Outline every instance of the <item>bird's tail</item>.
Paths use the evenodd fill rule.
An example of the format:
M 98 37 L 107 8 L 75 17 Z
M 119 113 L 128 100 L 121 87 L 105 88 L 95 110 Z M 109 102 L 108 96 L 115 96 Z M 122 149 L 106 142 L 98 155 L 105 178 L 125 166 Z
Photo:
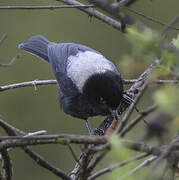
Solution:
M 49 41 L 44 37 L 40 35 L 36 35 L 38 36 L 33 36 L 24 43 L 19 44 L 18 48 L 24 50 L 33 54 L 34 55 L 36 55 L 45 60 L 49 62 L 48 53 L 48 44 L 51 42 Z

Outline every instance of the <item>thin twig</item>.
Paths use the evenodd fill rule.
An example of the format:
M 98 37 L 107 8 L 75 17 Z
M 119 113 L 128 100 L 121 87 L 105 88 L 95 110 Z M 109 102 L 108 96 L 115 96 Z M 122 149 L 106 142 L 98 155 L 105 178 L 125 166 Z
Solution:
M 159 163 L 160 162 L 168 156 L 169 156 L 169 155 L 171 152 L 176 150 L 176 152 L 179 148 L 179 135 L 177 135 L 172 141 L 162 152 L 158 158 L 153 165 L 152 169 L 153 168 L 154 170 Z
M 41 135 L 47 133 L 47 131 L 45 130 L 42 130 L 38 131 L 26 134 L 24 137 L 28 137 L 32 136 Z
M 99 153 L 96 157 L 92 163 L 91 161 L 91 163 L 88 167 L 87 171 L 89 172 L 87 173 L 91 173 L 98 163 L 106 156 L 107 152 L 110 152 L 106 149 L 105 151 Z
M 179 80 L 155 80 L 154 83 L 161 84 L 167 84 L 168 83 L 175 84 L 179 83 Z
M 26 133 L 20 130 L 9 124 L 0 118 L 0 125 L 6 132 L 9 136 L 16 136 L 17 134 L 16 133 L 23 135 L 27 134 Z
M 109 25 L 110 25 L 116 29 L 120 31 L 122 31 L 121 27 L 121 23 L 108 16 L 107 16 L 100 12 L 92 8 L 86 8 L 88 9 L 81 8 L 77 8 L 84 12 L 88 14 L 89 16 L 94 17 L 100 20 Z M 75 0 L 60 0 L 61 1 L 59 2 L 64 2 L 65 4 L 74 5 L 85 5 Z M 56 0 L 58 1 L 60 1 L 58 0 Z
M 37 6 L 33 5 L 35 6 L 0 6 L 0 10 L 37 10 L 41 9 L 48 10 L 46 9 L 51 10 L 66 8 L 85 8 L 94 7 L 94 5 L 55 5 L 41 6 Z
M 70 143 L 67 143 L 67 145 L 75 161 L 76 162 L 80 164 L 78 165 L 81 165 L 72 147 Z
M 28 147 L 23 147 L 24 152 L 28 154 L 35 162 L 44 168 L 50 171 L 57 176 L 63 178 L 65 180 L 70 180 L 69 176 L 66 175 L 61 169 L 57 168 L 44 159 L 45 158 L 39 155 L 39 154 L 32 150 Z M 17 134 L 15 133 L 18 133 L 23 135 L 27 134 L 26 133 L 14 127 L 1 119 L 0 120 L 0 126 L 4 128 L 8 135 L 12 136 L 16 136 Z
M 126 6 L 128 6 L 132 4 L 138 0 L 121 0 L 121 1 L 113 3 L 114 5 L 115 3 L 117 7 L 118 6 L 120 8 Z
M 3 86 L 0 86 L 0 91 L 3 91 L 11 89 L 19 88 L 24 87 L 32 86 L 36 85 L 34 86 L 41 85 L 55 84 L 58 82 L 55 80 L 36 80 L 32 81 L 24 82 L 19 83 L 11 84 Z
M 1 38 L 0 41 L 0 46 L 1 46 L 7 37 L 7 35 L 8 34 L 4 33 Z
M 102 0 L 86 0 L 90 3 L 93 4 L 103 10 L 110 14 L 114 17 L 120 20 L 121 21 L 123 21 L 123 18 L 120 14 L 118 10 L 119 9 L 118 6 L 116 6 L 112 4 L 106 0 L 100 1 Z M 119 4 L 120 6 L 120 3 Z
M 12 65 L 18 58 L 19 60 L 19 58 L 21 54 L 19 53 L 17 53 L 16 56 L 14 56 L 8 64 L 6 64 L 0 63 L 0 67 L 8 67 Z
M 155 65 L 151 64 L 140 76 L 138 79 L 138 81 L 132 85 L 130 89 L 125 92 L 134 99 L 135 99 L 133 103 L 130 106 L 127 112 L 124 116 L 120 123 L 119 124 L 118 128 L 116 129 L 116 133 L 120 133 L 125 126 L 138 102 L 143 93 L 147 86 L 149 82 L 150 77 L 152 72 L 156 67 Z M 127 104 L 122 105 L 124 106 L 122 110 L 123 112 L 129 105 Z
M 50 163 L 43 157 L 34 151 L 32 150 L 28 147 L 25 147 L 23 148 L 24 152 L 25 152 L 38 164 L 42 167 L 48 170 L 57 176 L 60 177 L 65 180 L 72 180 L 63 172 L 65 171 L 60 170 L 62 169 L 57 168 Z
M 142 159 L 143 158 L 149 155 L 147 153 L 143 153 L 141 154 L 140 154 L 127 160 L 111 165 L 110 166 L 100 170 L 95 173 L 88 178 L 88 180 L 93 180 L 98 177 L 104 175 L 104 174 L 112 172 L 114 169 L 127 165 L 127 164 L 136 160 Z
M 139 100 L 142 96 L 144 92 L 144 91 L 146 88 L 148 84 L 148 81 L 146 81 L 140 91 L 136 97 L 136 98 L 132 104 L 130 106 L 127 112 L 124 116 L 122 120 L 121 120 L 117 129 L 116 130 L 117 133 L 120 133 L 123 129 L 130 117 L 137 104 Z
M 3 174 L 2 174 L 3 176 L 3 180 L 11 180 L 12 174 L 12 167 L 11 160 L 8 153 L 7 149 L 4 149 L 0 151 L 3 165 L 2 166 L 3 170 Z
M 26 87 L 37 86 L 42 85 L 57 84 L 57 81 L 55 80 L 34 80 L 32 81 L 22 82 L 18 83 L 10 84 L 2 86 L 0 86 L 0 91 L 3 91 L 17 88 Z M 150 82 L 149 81 L 149 85 L 150 83 L 154 84 L 152 83 L 161 84 L 178 84 L 179 82 L 179 80 L 154 80 Z M 139 81 L 138 79 L 126 79 L 122 81 L 125 83 L 123 84 L 131 84 L 135 83 Z
M 170 84 L 175 84 L 179 83 L 179 80 L 174 80 L 170 79 L 172 80 L 168 80 L 154 79 L 156 80 L 152 80 L 148 83 L 151 84 L 167 84 L 172 83 Z M 138 79 L 124 79 L 123 82 L 125 84 L 131 84 L 135 83 L 139 81 Z
M 122 137 L 128 132 L 141 120 L 149 114 L 155 110 L 156 110 L 157 106 L 158 105 L 155 105 L 151 106 L 145 110 L 140 112 L 140 113 L 137 117 L 124 127 L 122 131 L 121 131 L 119 135 Z
M 179 21 L 179 16 L 176 17 L 168 24 L 166 26 L 162 31 L 161 33 L 161 37 L 162 35 L 164 39 L 167 33 L 171 28 L 169 27 L 173 26 L 173 25 L 178 23 Z
M 161 26 L 166 26 L 171 29 L 176 30 L 177 30 L 178 32 L 179 28 L 174 27 L 166 24 L 167 23 L 164 23 L 161 21 L 152 17 L 144 15 L 144 14 L 140 12 L 135 10 L 128 7 L 126 7 L 127 10 L 140 16 L 145 18 L 146 19 L 158 24 L 163 25 Z
M 120 180 L 125 179 L 127 177 L 133 174 L 137 171 L 144 167 L 145 166 L 147 166 L 148 165 L 156 159 L 157 159 L 157 156 L 152 156 L 151 158 L 147 159 L 135 168 L 133 169 L 125 175 L 117 180 Z

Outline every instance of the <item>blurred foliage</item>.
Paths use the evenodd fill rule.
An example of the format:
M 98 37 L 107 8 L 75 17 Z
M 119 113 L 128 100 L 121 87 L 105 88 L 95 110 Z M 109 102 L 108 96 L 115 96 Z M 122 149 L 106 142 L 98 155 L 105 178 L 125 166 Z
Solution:
M 131 156 L 131 151 L 122 145 L 118 136 L 116 135 L 112 135 L 110 138 L 111 145 L 112 149 L 112 151 L 111 155 L 112 155 L 114 159 L 123 160 L 125 160 Z M 120 148 L 120 152 L 119 150 Z
M 147 28 L 143 31 L 139 30 L 135 27 L 131 27 L 127 29 L 127 36 L 132 45 L 133 53 L 133 55 L 138 56 L 139 56 L 141 60 L 141 56 L 142 57 L 142 61 L 149 61 L 151 64 L 155 59 L 156 57 L 160 57 L 161 51 L 160 47 L 161 39 L 158 33 Z
M 178 109 L 179 105 L 179 90 L 177 86 L 173 86 L 169 85 L 155 92 L 154 97 L 155 100 L 157 104 L 159 104 L 160 107 L 162 111 L 166 112 L 175 117 L 175 116 L 179 115 Z
M 146 29 L 142 32 L 134 27 L 127 28 L 127 36 L 132 45 L 133 53 L 133 57 L 137 57 L 143 61 L 148 61 L 149 64 L 154 63 L 157 67 L 154 74 L 155 78 L 161 77 L 161 76 L 167 79 L 177 79 L 178 74 L 177 73 L 177 66 L 179 61 L 178 52 L 176 51 L 172 53 L 170 49 L 162 48 L 164 43 L 170 44 L 171 42 L 167 42 L 162 39 L 159 34 L 152 30 Z M 157 90 L 152 93 L 155 103 L 159 105 L 159 111 L 164 112 L 166 116 L 170 115 L 170 124 L 172 121 L 171 115 L 174 118 L 179 117 L 178 109 L 179 105 L 179 92 L 178 85 L 172 84 L 168 85 L 162 86 Z M 144 180 L 142 179 L 152 180 L 150 179 L 156 180 L 162 177 L 163 172 L 165 167 L 165 163 L 161 163 L 156 172 L 151 174 L 151 168 L 143 168 L 146 172 L 141 176 L 124 176 L 128 171 L 129 173 L 132 166 L 130 165 L 123 169 L 123 168 L 118 171 L 117 170 L 109 175 L 109 179 L 131 179 L 139 179 Z M 131 157 L 130 151 L 123 147 L 119 140 L 118 136 L 112 136 L 111 140 L 112 148 L 112 153 L 114 160 L 120 161 Z M 163 136 L 159 137 L 159 141 L 164 142 L 162 139 L 164 134 L 168 133 L 167 127 L 164 127 L 165 123 L 160 123 L 160 127 L 157 127 L 159 124 L 155 122 L 153 129 L 158 131 L 160 130 L 157 128 L 164 129 Z M 178 50 L 179 42 L 178 37 L 172 40 L 172 43 Z M 134 59 L 126 56 L 125 60 L 132 60 Z M 157 117 L 154 121 L 160 121 L 160 117 Z M 135 161 L 133 168 L 138 166 Z M 177 133 L 178 129 L 173 129 L 175 132 L 172 133 Z M 175 74 L 173 70 L 175 66 Z M 128 61 L 124 63 L 129 64 Z M 156 135 L 159 136 L 158 132 Z

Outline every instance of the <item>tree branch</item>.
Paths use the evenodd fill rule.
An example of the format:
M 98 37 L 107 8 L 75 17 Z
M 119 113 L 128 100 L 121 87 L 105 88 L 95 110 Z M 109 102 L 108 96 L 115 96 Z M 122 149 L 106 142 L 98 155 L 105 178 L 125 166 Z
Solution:
M 44 85 L 57 84 L 57 81 L 55 80 L 35 80 L 31 81 L 23 82 L 18 83 L 10 84 L 2 86 L 0 86 L 0 91 L 2 91 L 18 88 L 25 87 L 29 87 L 34 86 L 34 88 L 37 86 Z M 162 80 L 158 79 L 160 80 L 153 80 L 148 83 L 151 84 L 160 84 L 158 85 L 165 84 L 178 84 L 179 82 L 179 80 Z M 127 84 L 132 84 L 137 82 L 141 80 L 135 79 L 126 79 L 122 81 L 124 82 L 122 83 Z
M 0 46 L 1 46 L 7 37 L 7 35 L 8 34 L 4 33 L 1 38 L 0 41 Z
M 112 26 L 114 28 L 120 31 L 122 31 L 122 28 L 121 23 L 111 18 L 96 10 L 92 8 L 86 8 L 88 9 L 81 8 L 77 8 L 84 12 L 88 14 L 89 16 L 94 17 L 102 21 L 107 24 Z M 59 1 L 65 3 L 65 4 L 74 5 L 85 5 L 75 0 L 61 0 Z M 56 0 L 58 1 L 60 0 L 58 0 Z
M 48 10 L 52 10 L 66 8 L 85 8 L 94 7 L 94 5 L 49 5 L 47 6 L 0 6 L 0 10 L 37 10 L 41 9 Z
M 159 20 L 149 16 L 147 16 L 140 12 L 135 10 L 128 7 L 126 7 L 127 10 L 142 17 L 143 17 L 148 20 L 161 25 L 164 26 L 165 26 L 171 29 L 176 30 L 177 30 L 178 32 L 179 28 L 177 28 L 162 22 L 162 21 Z
M 140 112 L 140 114 L 133 120 L 123 128 L 123 130 L 118 134 L 122 137 L 128 132 L 139 122 L 141 121 L 139 120 L 141 120 L 149 114 L 155 110 L 156 110 L 157 106 L 158 105 L 155 105 L 151 106 L 145 110 Z
M 122 177 L 118 179 L 120 180 L 124 179 L 129 176 L 133 174 L 137 171 L 145 166 L 149 165 L 149 164 L 155 160 L 156 160 L 157 157 L 156 156 L 152 156 L 152 157 L 146 160 L 139 165 L 135 168 Z
M 32 80 L 34 81 L 23 82 L 12 84 L 7 85 L 3 86 L 0 86 L 0 91 L 4 91 L 6 90 L 18 88 L 25 87 L 34 86 L 34 87 L 38 85 L 44 85 L 48 84 L 46 85 L 51 84 L 57 84 L 57 81 L 55 80 Z
M 98 145 L 107 143 L 107 138 L 103 136 L 94 136 L 82 135 L 64 134 L 58 134 L 56 135 L 42 135 L 25 137 L 19 136 L 0 136 L 0 141 L 2 141 L 0 145 L 0 149 L 8 148 L 12 147 L 13 148 L 17 147 L 21 147 L 29 145 L 33 145 L 48 144 L 58 144 L 67 145 L 67 143 L 84 144 L 93 144 Z
M 12 166 L 10 157 L 7 151 L 7 149 L 4 149 L 0 151 L 0 152 L 2 159 L 2 166 L 3 170 L 2 177 L 3 175 L 3 180 L 11 180 L 12 174 Z
M 128 164 L 129 163 L 134 161 L 137 160 L 141 159 L 149 155 L 147 153 L 143 153 L 141 154 L 140 154 L 127 160 L 111 165 L 110 166 L 100 170 L 95 173 L 88 178 L 88 180 L 94 180 L 94 179 L 107 173 L 110 173 L 117 168 L 122 167 Z
M 22 147 L 22 148 L 26 154 L 27 154 L 38 164 L 44 168 L 50 171 L 57 176 L 63 178 L 65 180 L 70 180 L 69 176 L 66 175 L 61 169 L 57 168 L 49 163 L 49 162 L 44 159 L 45 158 L 39 155 L 39 154 L 32 150 L 28 147 Z M 17 134 L 15 133 L 18 133 L 24 135 L 25 135 L 25 132 L 22 131 L 14 127 L 1 119 L 0 120 L 0 126 L 4 128 L 4 129 L 7 133 L 7 134 L 11 136 L 16 136 Z

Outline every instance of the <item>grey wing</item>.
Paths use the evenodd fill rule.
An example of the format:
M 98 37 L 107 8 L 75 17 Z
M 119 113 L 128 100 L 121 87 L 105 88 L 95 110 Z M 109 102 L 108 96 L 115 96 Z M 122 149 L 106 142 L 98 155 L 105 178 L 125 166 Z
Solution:
M 79 94 L 79 92 L 77 88 L 70 78 L 67 75 L 67 71 L 68 57 L 70 56 L 74 56 L 80 51 L 84 52 L 85 51 L 93 51 L 97 53 L 100 53 L 96 51 L 83 45 L 71 43 L 62 43 L 58 44 L 54 43 L 50 43 L 48 46 L 48 55 L 53 72 L 58 82 L 59 87 L 61 91 L 62 91 L 64 95 L 71 96 Z
M 60 91 L 62 91 L 63 94 L 68 96 L 72 96 L 78 94 L 78 91 L 74 84 L 71 80 L 67 75 L 66 73 L 66 69 L 68 57 L 69 52 L 70 48 L 70 47 L 65 44 L 61 44 L 51 43 L 48 47 L 48 55 L 53 72 L 57 80 Z M 74 49 L 72 53 L 75 53 L 75 49 Z

